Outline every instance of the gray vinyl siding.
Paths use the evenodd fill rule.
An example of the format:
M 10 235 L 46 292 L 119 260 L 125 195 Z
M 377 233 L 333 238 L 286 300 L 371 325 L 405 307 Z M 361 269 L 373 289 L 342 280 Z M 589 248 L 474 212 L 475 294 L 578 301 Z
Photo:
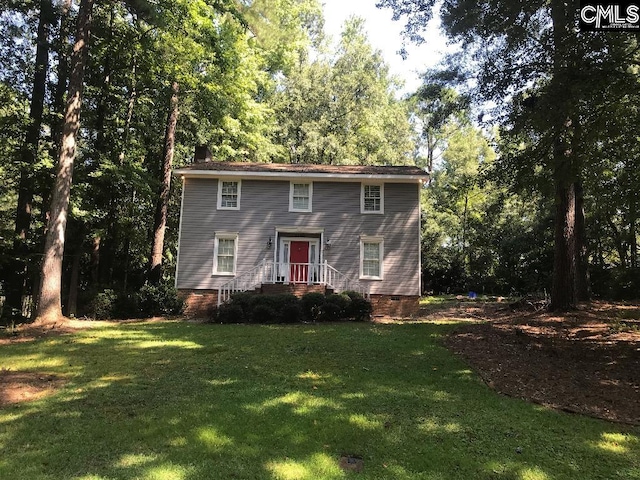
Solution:
M 254 180 L 241 180 L 241 211 L 216 210 L 218 179 L 185 178 L 184 186 L 177 279 L 176 284 L 179 289 L 216 289 L 234 277 L 213 275 L 214 232 L 238 232 L 237 276 L 266 260 L 273 260 L 277 246 L 276 227 L 324 228 L 324 240 L 331 240 L 331 248 L 321 245 L 322 260 L 357 281 L 359 275 L 361 235 L 384 237 L 384 280 L 360 280 L 362 284 L 368 285 L 372 294 L 407 295 L 419 295 L 420 261 L 418 183 L 384 183 L 384 214 L 360 214 L 361 182 L 313 182 L 313 212 L 289 212 L 290 181 Z M 268 237 L 272 237 L 273 247 L 267 248 Z

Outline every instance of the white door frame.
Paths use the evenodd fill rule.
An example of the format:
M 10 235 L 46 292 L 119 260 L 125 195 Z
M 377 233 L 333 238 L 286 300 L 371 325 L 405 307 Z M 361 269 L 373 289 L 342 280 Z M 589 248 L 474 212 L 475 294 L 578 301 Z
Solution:
M 277 279 L 283 279 L 284 283 L 289 283 L 290 270 L 289 266 L 291 253 L 290 248 L 290 243 L 296 241 L 309 243 L 309 257 L 306 263 L 318 265 L 317 267 L 309 268 L 309 283 L 313 283 L 314 279 L 317 281 L 321 263 L 320 239 L 316 237 L 290 237 L 285 235 L 278 237 L 278 248 L 274 255 L 276 255 L 276 263 L 279 271 L 276 272 Z M 315 246 L 315 258 L 311 258 L 313 251 L 312 246 Z M 288 258 L 284 258 L 285 251 L 288 252 Z

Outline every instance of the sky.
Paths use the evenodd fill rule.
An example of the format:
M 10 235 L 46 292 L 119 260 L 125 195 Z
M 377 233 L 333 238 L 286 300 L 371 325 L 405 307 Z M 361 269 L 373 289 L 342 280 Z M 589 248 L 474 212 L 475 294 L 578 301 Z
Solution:
M 428 25 L 425 35 L 426 42 L 419 46 L 407 43 L 406 48 L 408 55 L 405 61 L 397 52 L 402 48 L 403 41 L 401 33 L 403 26 L 402 21 L 392 21 L 392 9 L 379 9 L 375 7 L 377 0 L 321 0 L 324 6 L 325 24 L 325 33 L 332 36 L 333 40 L 338 40 L 342 25 L 346 19 L 353 15 L 365 18 L 365 26 L 369 40 L 374 48 L 381 51 L 390 69 L 390 73 L 399 77 L 404 80 L 405 86 L 401 93 L 410 93 L 416 90 L 420 83 L 419 74 L 427 69 L 435 66 L 439 61 L 447 48 L 446 39 L 440 33 L 438 20 L 434 19 Z

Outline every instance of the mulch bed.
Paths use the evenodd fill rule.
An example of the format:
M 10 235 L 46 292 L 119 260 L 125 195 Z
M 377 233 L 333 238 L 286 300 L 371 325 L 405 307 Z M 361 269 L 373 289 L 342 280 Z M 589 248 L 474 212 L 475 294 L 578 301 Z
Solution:
M 466 318 L 470 322 L 455 330 L 445 341 L 449 349 L 463 357 L 479 374 L 490 387 L 504 394 L 525 399 L 555 408 L 618 422 L 640 425 L 640 319 L 640 306 L 595 302 L 582 307 L 578 311 L 563 315 L 550 314 L 544 310 L 529 311 L 498 304 L 478 305 L 467 305 L 463 302 L 445 314 L 453 318 Z

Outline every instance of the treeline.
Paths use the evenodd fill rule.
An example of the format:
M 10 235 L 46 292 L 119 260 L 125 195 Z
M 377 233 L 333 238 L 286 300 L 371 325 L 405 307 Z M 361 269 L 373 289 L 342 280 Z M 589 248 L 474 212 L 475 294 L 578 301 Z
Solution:
M 215 0 L 80 2 L 43 0 L 39 1 L 3 1 L 0 22 L 0 92 L 2 97 L 0 143 L 0 266 L 5 320 L 26 313 L 24 298 L 37 298 L 42 284 L 60 295 L 47 303 L 61 303 L 67 315 L 81 315 L 89 300 L 102 290 L 127 291 L 171 277 L 176 251 L 180 188 L 171 185 L 170 169 L 190 161 L 196 145 L 208 144 L 216 160 L 330 163 L 404 163 L 412 161 L 414 145 L 405 102 L 396 99 L 397 86 L 381 57 L 368 43 L 361 19 L 350 19 L 334 44 L 324 37 L 321 4 L 315 0 Z M 43 283 L 42 268 L 63 279 L 60 285 Z M 62 145 L 64 138 L 74 143 L 72 149 Z M 78 102 L 69 111 L 70 97 Z
M 434 15 L 439 15 L 445 34 L 462 48 L 448 57 L 439 69 L 425 76 L 430 84 L 419 97 L 426 113 L 424 135 L 437 143 L 439 136 L 449 140 L 425 200 L 434 214 L 426 216 L 424 254 L 426 284 L 435 291 L 464 289 L 521 293 L 546 290 L 551 296 L 551 308 L 561 310 L 571 308 L 594 295 L 618 298 L 640 298 L 637 241 L 639 141 L 640 50 L 635 32 L 586 32 L 579 29 L 580 2 L 555 0 L 522 2 L 453 0 L 437 8 L 433 0 L 380 0 L 379 5 L 390 8 L 405 22 L 408 39 L 420 42 L 424 27 Z M 483 128 L 497 157 L 491 160 L 483 141 L 471 133 L 468 141 L 460 141 L 461 132 L 470 129 L 463 119 L 457 119 L 441 130 L 442 118 L 450 118 L 451 86 L 462 96 L 456 101 L 476 106 L 466 117 Z
M 132 0 L 105 2 L 61 0 L 0 0 L 0 278 L 6 322 L 32 311 L 23 301 L 40 296 L 44 268 L 49 275 L 47 303 L 69 315 L 82 315 L 100 292 L 126 293 L 171 284 L 176 252 L 180 185 L 171 181 L 170 168 L 190 162 L 195 145 L 209 145 L 215 160 L 346 164 L 417 164 L 434 173 L 423 193 L 423 261 L 425 289 L 438 292 L 468 290 L 500 293 L 549 291 L 555 308 L 569 308 L 588 296 L 638 297 L 638 121 L 640 57 L 636 35 L 579 32 L 575 27 L 577 2 L 496 2 L 450 1 L 440 12 L 445 33 L 465 47 L 435 71 L 426 73 L 420 90 L 399 100 L 398 86 L 380 55 L 370 45 L 361 19 L 350 18 L 334 45 L 323 34 L 322 6 L 318 0 Z M 379 3 L 407 13 L 407 32 L 415 41 L 432 13 L 432 0 L 384 0 Z

